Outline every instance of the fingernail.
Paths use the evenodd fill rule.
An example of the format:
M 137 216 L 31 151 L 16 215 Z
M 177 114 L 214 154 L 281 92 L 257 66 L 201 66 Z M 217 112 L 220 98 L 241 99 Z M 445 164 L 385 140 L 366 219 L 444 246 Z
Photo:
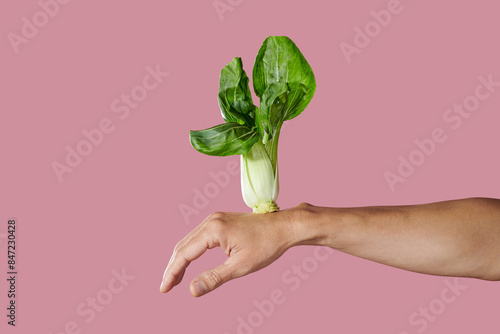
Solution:
M 193 283 L 193 291 L 196 296 L 200 296 L 205 294 L 207 292 L 207 288 L 205 284 L 201 281 L 197 281 Z
M 163 292 L 164 288 L 164 283 L 163 280 L 160 286 L 160 292 Z

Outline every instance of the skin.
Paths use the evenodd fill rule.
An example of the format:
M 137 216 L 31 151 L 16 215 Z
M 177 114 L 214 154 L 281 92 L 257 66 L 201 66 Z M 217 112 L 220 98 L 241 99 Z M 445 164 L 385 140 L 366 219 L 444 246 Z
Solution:
M 495 281 L 500 280 L 500 199 L 471 198 L 420 205 L 347 208 L 337 208 L 319 207 L 304 203 L 289 209 L 269 214 L 237 213 L 213 213 L 177 244 L 163 277 L 160 291 L 165 293 L 181 282 L 187 266 L 209 249 L 220 246 L 228 257 L 224 263 L 197 276 L 190 284 L 191 294 L 196 297 L 206 294 L 232 279 L 246 275 L 268 266 L 291 247 L 302 245 L 313 245 L 330 247 L 336 250 L 366 259 L 402 269 L 432 275 L 467 277 Z

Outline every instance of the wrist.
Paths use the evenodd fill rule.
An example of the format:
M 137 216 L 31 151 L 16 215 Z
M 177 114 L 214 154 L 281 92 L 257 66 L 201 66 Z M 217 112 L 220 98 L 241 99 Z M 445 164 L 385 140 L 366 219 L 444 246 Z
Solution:
M 293 246 L 304 245 L 310 245 L 334 247 L 335 243 L 335 239 L 338 235 L 338 230 L 344 214 L 342 209 L 329 208 L 319 207 L 305 203 L 302 203 L 292 209 L 295 212 L 293 221 L 295 239 Z

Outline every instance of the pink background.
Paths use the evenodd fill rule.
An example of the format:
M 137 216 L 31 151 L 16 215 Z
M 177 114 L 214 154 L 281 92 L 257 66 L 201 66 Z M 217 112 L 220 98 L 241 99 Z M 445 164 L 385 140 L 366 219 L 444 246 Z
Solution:
M 339 46 L 342 42 L 354 44 L 355 29 L 374 20 L 370 12 L 385 9 L 390 1 L 232 1 L 231 10 L 219 17 L 211 1 L 70 1 L 45 23 L 38 13 L 42 28 L 15 52 L 8 34 L 22 34 L 23 16 L 32 22 L 41 8 L 36 0 L 0 4 L 0 74 L 1 94 L 0 145 L 2 158 L 0 180 L 1 248 L 6 249 L 7 218 L 18 219 L 18 310 L 17 329 L 6 325 L 7 281 L 0 280 L 1 333 L 61 333 L 74 322 L 82 333 L 238 333 L 239 317 L 256 325 L 239 332 L 272 333 L 499 333 L 500 284 L 469 279 L 458 280 L 466 288 L 448 305 L 440 301 L 446 278 L 410 273 L 335 252 L 324 262 L 313 261 L 314 247 L 293 248 L 270 267 L 226 285 L 201 299 L 190 297 L 188 286 L 191 278 L 225 259 L 220 249 L 210 251 L 190 266 L 182 283 L 168 295 L 159 294 L 160 281 L 174 245 L 212 211 L 248 211 L 241 198 L 238 174 L 190 218 L 185 220 L 179 209 L 181 205 L 193 206 L 194 193 L 213 181 L 209 172 L 219 172 L 238 157 L 214 158 L 197 153 L 189 144 L 188 131 L 221 123 L 216 97 L 220 69 L 234 57 L 240 55 L 249 76 L 258 50 L 267 35 L 287 35 L 295 41 L 315 71 L 318 89 L 305 113 L 285 125 L 280 142 L 280 205 L 283 209 L 305 201 L 318 205 L 343 206 L 411 204 L 475 196 L 500 197 L 499 159 L 500 87 L 455 130 L 442 118 L 447 109 L 474 93 L 480 75 L 500 82 L 499 5 L 493 1 L 401 1 L 401 11 L 348 63 Z M 397 172 L 400 154 L 406 158 L 417 148 L 413 141 L 429 138 L 434 128 L 442 128 L 448 138 L 402 183 L 398 183 L 392 192 L 384 177 L 385 171 Z M 51 165 L 55 161 L 64 163 L 67 145 L 74 149 L 85 138 L 81 131 L 95 129 L 102 119 L 109 119 L 115 127 L 71 173 L 65 173 L 60 183 Z M 112 102 L 141 85 L 148 66 L 170 73 L 124 120 L 111 110 Z M 285 299 L 268 317 L 259 318 L 255 303 L 269 298 L 273 290 L 281 290 Z M 311 272 L 295 291 L 282 277 L 292 266 L 308 263 Z M 97 296 L 107 304 L 92 318 L 78 314 L 78 306 Z M 111 294 L 108 285 L 119 286 L 112 273 L 123 269 L 131 277 L 122 291 Z M 432 321 L 418 314 L 421 307 L 434 309 Z M 0 267 L 5 274 L 7 257 L 2 255 Z M 408 320 L 416 312 L 417 325 Z

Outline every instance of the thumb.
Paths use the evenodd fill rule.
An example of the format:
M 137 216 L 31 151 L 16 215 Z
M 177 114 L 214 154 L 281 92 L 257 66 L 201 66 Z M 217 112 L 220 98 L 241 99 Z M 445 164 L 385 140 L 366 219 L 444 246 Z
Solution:
M 198 297 L 210 292 L 228 281 L 234 278 L 236 278 L 235 274 L 236 270 L 235 266 L 230 263 L 226 262 L 219 266 L 209 270 L 203 273 L 198 276 L 191 282 L 190 287 L 190 291 L 193 296 Z

